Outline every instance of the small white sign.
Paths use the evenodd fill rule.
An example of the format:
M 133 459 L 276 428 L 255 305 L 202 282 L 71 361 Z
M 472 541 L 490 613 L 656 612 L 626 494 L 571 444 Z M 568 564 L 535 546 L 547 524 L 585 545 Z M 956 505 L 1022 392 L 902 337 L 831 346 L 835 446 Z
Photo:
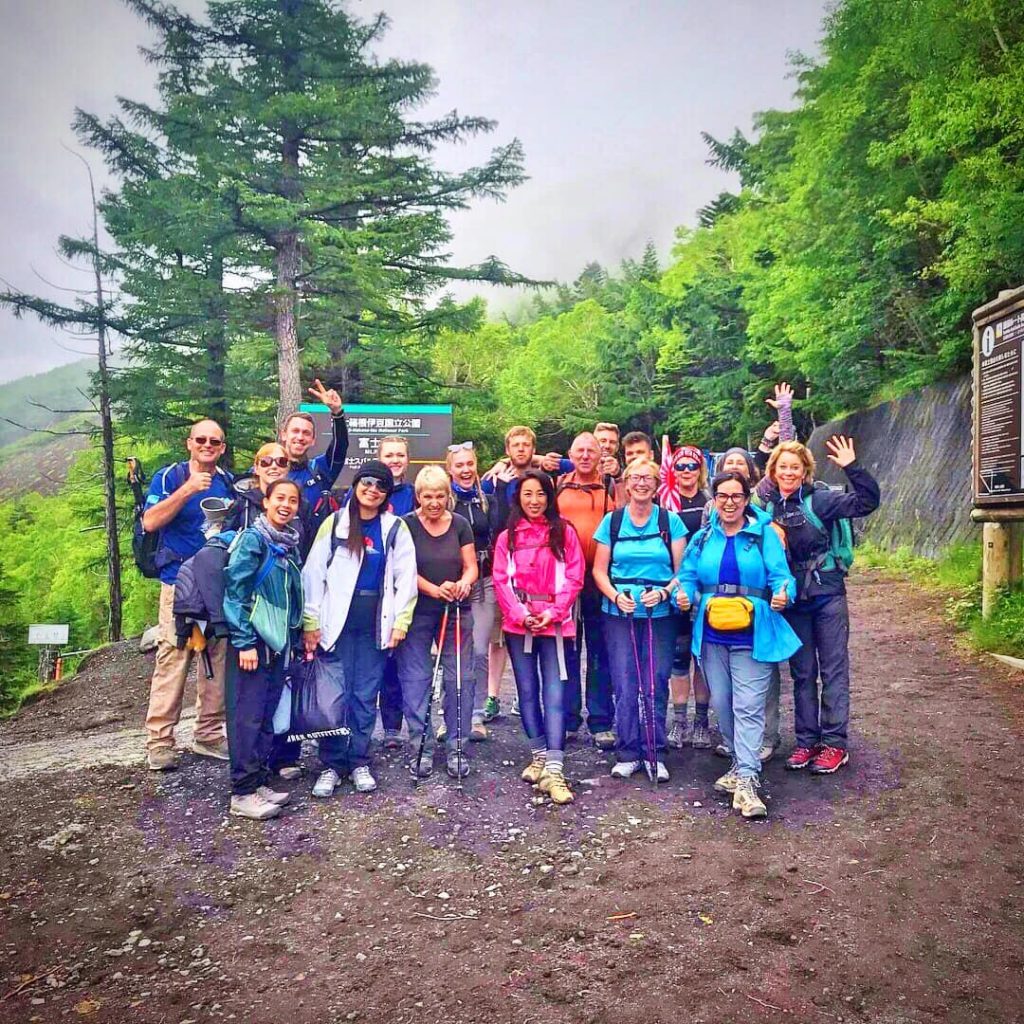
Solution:
M 69 632 L 69 624 L 31 624 L 29 628 L 28 644 L 35 645 L 59 646 L 68 644 Z

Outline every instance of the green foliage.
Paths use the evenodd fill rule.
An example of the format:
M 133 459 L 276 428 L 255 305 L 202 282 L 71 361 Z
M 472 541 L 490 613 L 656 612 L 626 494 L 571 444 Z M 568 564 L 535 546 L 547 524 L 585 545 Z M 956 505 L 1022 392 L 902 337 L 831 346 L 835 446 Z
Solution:
M 58 428 L 69 415 L 76 415 L 73 411 L 91 408 L 87 396 L 90 392 L 90 360 L 80 360 L 42 373 L 24 377 L 0 385 L 0 447 L 5 447 L 32 435 L 9 421 L 21 424 L 30 430 L 41 428 Z

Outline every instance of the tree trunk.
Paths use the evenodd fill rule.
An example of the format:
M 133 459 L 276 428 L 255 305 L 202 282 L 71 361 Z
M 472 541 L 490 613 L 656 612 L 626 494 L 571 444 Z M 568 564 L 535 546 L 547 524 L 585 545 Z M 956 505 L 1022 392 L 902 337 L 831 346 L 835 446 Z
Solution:
M 227 465 L 231 469 L 231 436 L 230 409 L 226 392 L 226 370 L 227 352 L 225 300 L 223 288 L 224 268 L 224 256 L 218 252 L 214 254 L 205 274 L 210 289 L 207 300 L 208 327 L 205 334 L 207 366 L 206 379 L 207 393 L 209 397 L 208 414 L 220 424 L 228 440 Z
M 297 409 L 301 398 L 300 358 L 297 328 L 297 291 L 296 284 L 300 268 L 300 254 L 298 233 L 291 231 L 280 234 L 275 255 L 277 285 L 274 313 L 274 324 L 278 361 L 279 389 L 278 426 L 282 427 L 288 416 Z
M 92 200 L 93 228 L 93 267 L 95 276 L 98 350 L 98 369 L 97 376 L 101 431 L 102 467 L 104 507 L 104 525 L 107 549 L 109 615 L 108 622 L 108 639 L 113 643 L 122 639 L 122 593 L 121 564 L 116 501 L 112 418 L 111 411 L 105 316 L 105 303 L 99 257 L 98 216 L 91 170 L 87 164 Z

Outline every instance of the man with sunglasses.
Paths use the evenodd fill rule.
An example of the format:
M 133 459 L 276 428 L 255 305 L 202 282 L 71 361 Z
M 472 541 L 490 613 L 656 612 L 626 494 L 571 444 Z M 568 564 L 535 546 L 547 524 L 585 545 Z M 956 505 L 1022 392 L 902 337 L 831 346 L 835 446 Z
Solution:
M 174 729 L 180 719 L 185 683 L 191 664 L 193 651 L 177 647 L 173 612 L 174 586 L 180 566 L 205 544 L 202 499 L 213 497 L 232 499 L 232 477 L 217 465 L 225 447 L 224 431 L 214 420 L 202 420 L 193 425 L 186 443 L 189 459 L 160 469 L 152 479 L 141 524 L 148 533 L 159 532 L 156 562 L 160 572 L 159 635 L 146 722 L 148 766 L 153 770 L 170 770 L 178 767 L 174 747 Z M 225 641 L 217 640 L 208 647 L 214 677 L 207 679 L 205 671 L 199 671 L 193 753 L 227 761 L 224 704 Z

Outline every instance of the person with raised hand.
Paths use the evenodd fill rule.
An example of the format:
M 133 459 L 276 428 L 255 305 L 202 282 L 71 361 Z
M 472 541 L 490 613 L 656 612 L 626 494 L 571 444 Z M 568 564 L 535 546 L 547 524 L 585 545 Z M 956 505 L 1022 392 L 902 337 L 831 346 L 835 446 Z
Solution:
M 795 583 L 787 566 L 784 549 L 766 514 L 750 507 L 751 485 L 747 475 L 734 470 L 716 474 L 712 485 L 715 507 L 708 524 L 691 537 L 678 577 L 677 606 L 684 613 L 695 607 L 691 652 L 700 664 L 708 683 L 723 742 L 733 755 L 732 767 L 715 782 L 716 791 L 732 794 L 732 805 L 746 818 L 766 816 L 767 809 L 759 794 L 761 761 L 759 755 L 764 740 L 765 708 L 773 664 L 792 656 L 800 642 L 779 612 L 796 597 Z
M 370 770 L 369 750 L 386 656 L 406 638 L 417 599 L 417 568 L 413 542 L 407 524 L 386 509 L 394 480 L 388 467 L 375 459 L 362 464 L 355 473 L 351 500 L 321 525 L 303 568 L 304 609 L 303 642 L 307 655 L 341 662 L 346 682 L 345 708 L 350 737 L 330 736 L 320 739 L 319 751 L 324 767 L 313 788 L 314 797 L 329 797 L 346 774 L 358 792 L 370 792 L 378 786 Z
M 223 430 L 215 420 L 203 419 L 192 425 L 186 444 L 189 459 L 164 467 L 153 475 L 142 519 L 143 530 L 159 535 L 155 559 L 161 583 L 158 625 L 159 635 L 146 721 L 148 767 L 156 772 L 177 768 L 173 731 L 180 718 L 186 681 L 194 653 L 187 647 L 178 649 L 174 617 L 174 584 L 181 565 L 198 552 L 205 542 L 202 500 L 209 497 L 232 498 L 232 477 L 217 465 L 227 444 Z M 200 671 L 197 682 L 196 721 L 192 750 L 199 755 L 225 761 L 229 758 L 225 735 L 224 678 L 226 644 L 219 639 L 208 646 L 212 678 Z
M 230 814 L 261 820 L 277 816 L 290 795 L 269 785 L 273 742 L 273 716 L 284 687 L 285 674 L 301 634 L 303 598 L 298 560 L 300 536 L 291 525 L 299 514 L 302 499 L 298 483 L 280 477 L 267 484 L 262 513 L 234 541 L 224 573 L 223 613 L 229 629 L 230 648 L 226 674 L 226 700 L 231 779 Z
M 868 470 L 857 462 L 853 439 L 838 434 L 826 441 L 827 458 L 844 471 L 851 487 L 850 493 L 814 483 L 815 459 L 809 448 L 795 441 L 780 442 L 769 459 L 766 472 L 772 486 L 764 509 L 785 532 L 788 562 L 797 584 L 797 598 L 785 615 L 803 645 L 789 660 L 793 677 L 796 745 L 785 765 L 790 770 L 808 769 L 814 774 L 831 774 L 849 762 L 848 739 L 850 693 L 849 644 L 849 618 L 845 581 L 852 555 L 852 535 L 848 521 L 874 513 L 880 502 L 879 484 Z
M 605 516 L 594 534 L 596 545 L 593 568 L 593 580 L 604 598 L 602 607 L 610 670 L 615 694 L 615 763 L 610 773 L 617 778 L 628 778 L 647 764 L 647 770 L 660 782 L 670 778 L 664 762 L 668 684 L 678 627 L 671 600 L 672 581 L 685 549 L 687 530 L 680 516 L 653 504 L 659 481 L 659 466 L 651 460 L 637 459 L 629 464 L 623 480 L 629 504 Z M 641 705 L 655 750 L 648 750 L 640 715 Z M 650 689 L 654 689 L 652 708 Z
M 524 781 L 537 785 L 556 804 L 566 804 L 575 799 L 564 771 L 565 731 L 565 696 L 568 650 L 577 634 L 572 609 L 583 583 L 585 567 L 582 546 L 574 528 L 558 514 L 552 478 L 542 471 L 528 470 L 519 482 L 507 529 L 500 534 L 495 545 L 493 576 L 496 597 L 502 612 L 507 648 L 512 662 L 523 726 L 531 748 L 531 760 L 521 776 Z
M 415 485 L 418 508 L 404 518 L 414 544 L 419 595 L 406 640 L 396 653 L 397 669 L 412 755 L 410 770 L 414 778 L 427 778 L 432 772 L 434 742 L 428 731 L 428 712 L 431 699 L 431 647 L 438 639 L 441 643 L 441 661 L 444 671 L 443 701 L 446 745 L 446 770 L 451 777 L 461 779 L 470 773 L 467 744 L 469 737 L 474 695 L 473 616 L 469 598 L 479 575 L 472 527 L 466 519 L 448 509 L 452 498 L 449 476 L 440 465 L 427 465 L 418 472 Z M 438 630 L 447 607 L 449 621 L 442 641 Z M 455 629 L 456 616 L 459 620 L 459 630 Z

